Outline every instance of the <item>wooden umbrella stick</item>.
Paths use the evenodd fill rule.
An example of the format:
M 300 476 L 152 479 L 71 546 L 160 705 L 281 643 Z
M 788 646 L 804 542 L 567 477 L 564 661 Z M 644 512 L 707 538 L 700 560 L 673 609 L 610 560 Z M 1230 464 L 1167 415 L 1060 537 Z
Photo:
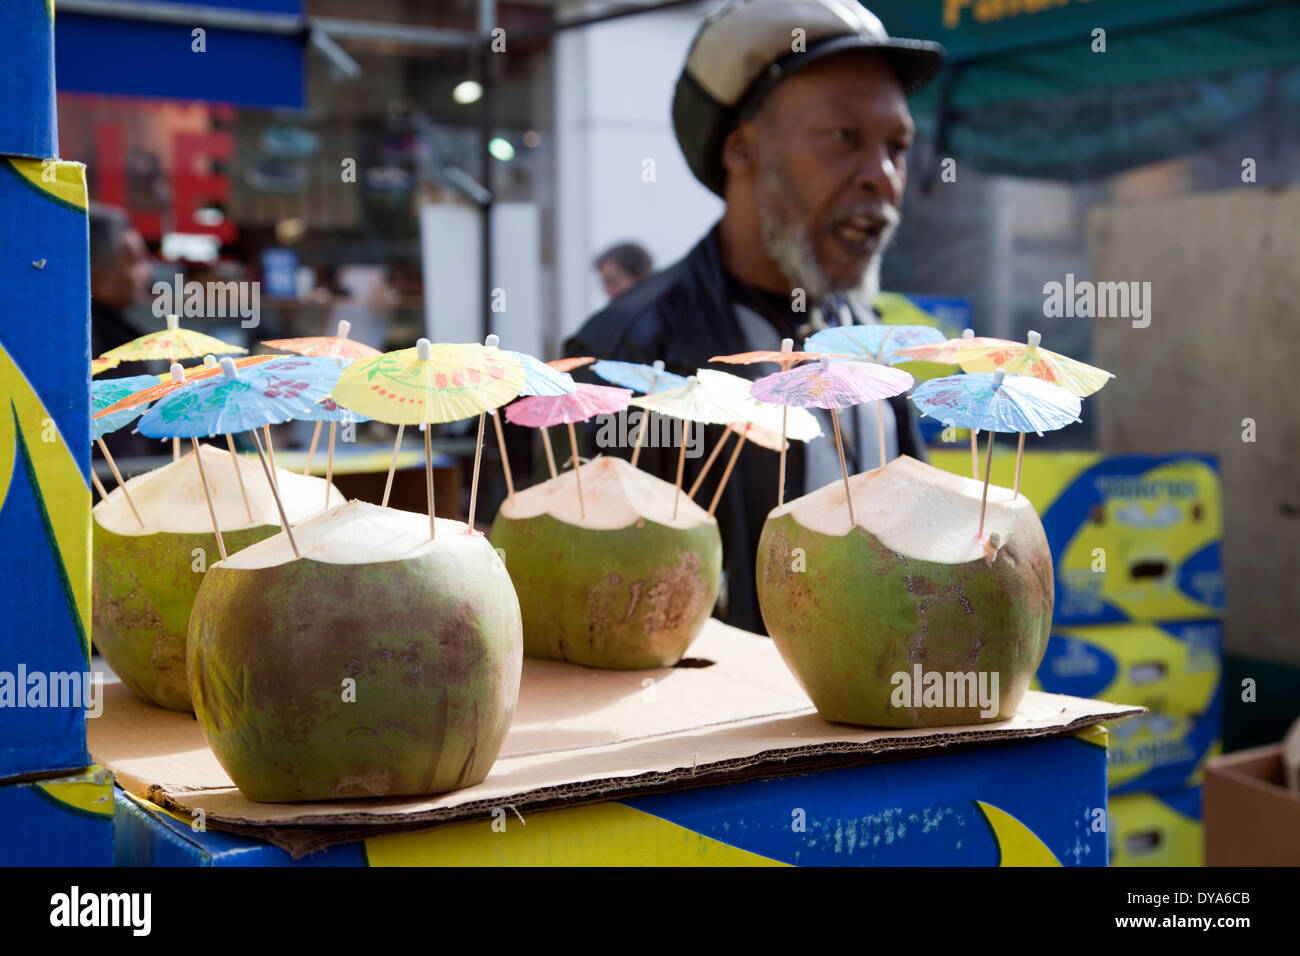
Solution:
M 233 437 L 229 432 L 225 435 L 232 461 L 232 463 L 245 507 L 249 522 L 253 523 L 253 517 L 251 513 L 251 508 L 243 480 L 236 449 L 233 441 Z
M 426 464 L 426 488 L 428 505 L 430 529 L 430 540 L 434 540 L 436 535 L 435 526 L 435 511 L 434 486 L 432 468 L 431 433 L 431 426 L 426 422 L 424 430 L 424 445 Z
M 278 480 L 276 474 L 276 469 L 275 454 L 271 435 L 268 424 L 263 429 L 266 441 L 266 452 L 269 460 L 271 471 L 271 480 L 278 494 Z
M 635 440 L 633 453 L 631 459 L 631 464 L 636 467 L 644 438 L 647 428 L 649 417 L 651 413 L 649 409 L 642 409 L 642 417 Z
M 732 434 L 732 426 L 728 425 L 723 434 L 706 460 L 699 474 L 687 492 L 688 496 L 693 498 L 720 453 Z
M 1021 475 L 1021 470 L 1025 441 L 1025 433 L 1020 433 L 1018 441 L 1017 461 L 1016 464 L 1014 484 L 1014 497 L 1018 497 Z
M 979 529 L 977 533 L 977 537 L 982 536 L 987 499 L 993 447 L 993 439 L 994 433 L 990 430 L 988 436 L 988 440 L 984 480 L 984 484 L 981 507 Z
M 786 440 L 788 406 L 782 405 L 782 427 L 781 444 L 779 452 L 779 476 L 778 499 L 778 508 L 784 504 L 784 495 L 786 468 L 786 454 L 787 438 Z
M 107 498 L 108 494 L 95 471 L 92 463 L 90 470 L 90 476 L 92 483 L 99 493 L 102 500 Z
M 210 517 L 218 545 L 218 549 L 222 560 L 226 560 L 227 554 L 222 535 L 217 520 L 206 477 L 205 470 L 201 457 L 199 446 L 196 439 L 191 436 L 191 440 Z
M 481 460 L 486 413 L 480 413 L 477 435 L 473 469 L 467 530 L 467 534 L 472 532 L 474 528 L 480 472 Z
M 883 413 L 883 400 L 877 400 L 875 404 L 877 408 L 877 422 L 878 444 L 880 467 L 884 467 L 887 462 L 886 457 L 885 431 Z
M 271 465 L 269 465 L 255 427 L 250 432 L 253 438 L 256 450 L 275 501 L 283 529 L 287 536 L 296 559 L 301 557 L 296 545 L 279 493 L 272 476 Z
M 139 514 L 115 462 L 102 438 L 96 440 L 103 455 L 109 466 L 133 513 L 141 528 L 146 527 Z
M 323 420 L 316 422 L 311 441 L 308 449 L 305 468 L 303 472 L 304 476 L 310 475 L 313 457 L 324 422 Z
M 513 500 L 514 488 L 512 474 L 499 413 L 495 412 L 490 413 L 493 421 L 502 460 L 503 472 L 507 487 L 508 499 Z
M 546 427 L 542 427 L 540 430 L 547 461 L 551 479 L 557 477 L 557 470 L 552 448 Z
M 175 462 L 179 460 L 179 438 L 172 438 L 173 448 L 172 446 L 173 454 L 173 461 Z
M 404 424 L 399 424 L 394 445 L 393 454 L 391 459 L 381 506 L 387 507 L 390 496 L 398 454 L 402 439 L 404 428 Z
M 333 466 L 333 458 L 335 439 L 336 422 L 330 420 L 329 427 L 328 452 L 326 482 L 325 499 L 325 508 L 328 509 L 332 484 Z
M 831 408 L 831 414 L 836 442 L 846 494 L 846 499 L 851 527 L 856 523 L 853 511 L 851 494 L 849 486 L 847 468 L 843 448 L 838 413 L 838 409 Z
M 580 516 L 585 520 L 585 505 L 583 499 L 580 471 L 580 462 L 576 440 L 575 428 L 573 423 L 568 423 L 568 429 L 571 445 L 573 468 L 577 482 L 577 487 L 580 506 Z
M 680 437 L 680 444 L 679 459 L 676 474 L 673 520 L 676 520 L 677 516 L 683 478 L 686 446 L 686 429 L 690 427 L 690 421 L 683 420 L 683 428 Z
M 713 516 L 740 453 L 747 438 L 747 431 L 741 432 L 709 506 L 708 515 Z
M 978 480 L 978 468 L 977 433 L 977 429 L 970 429 L 969 432 L 972 472 L 972 479 Z

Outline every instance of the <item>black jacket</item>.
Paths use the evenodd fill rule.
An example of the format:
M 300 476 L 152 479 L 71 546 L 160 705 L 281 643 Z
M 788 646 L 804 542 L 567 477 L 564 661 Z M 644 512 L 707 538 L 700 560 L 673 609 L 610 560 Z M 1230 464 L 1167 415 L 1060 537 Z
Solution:
M 708 365 L 712 356 L 742 351 L 749 348 L 735 313 L 721 261 L 716 226 L 684 258 L 626 291 L 593 317 L 564 345 L 565 356 L 589 355 L 600 358 L 646 363 L 662 358 L 668 370 L 687 376 Z M 764 633 L 756 592 L 755 559 L 759 537 L 768 514 L 777 504 L 779 455 L 747 444 L 740 456 L 716 512 L 722 539 L 725 582 L 716 615 L 727 623 L 758 633 Z M 904 395 L 890 400 L 898 423 L 899 453 L 924 459 L 923 443 Z M 643 448 L 638 466 L 672 483 L 676 477 L 677 451 L 671 448 Z M 786 500 L 803 494 L 804 460 L 802 444 L 792 441 L 787 453 Z M 686 460 L 684 488 L 689 488 L 708 454 L 723 433 L 721 426 L 708 427 L 701 457 Z M 732 447 L 728 445 L 697 492 L 696 500 L 707 507 Z M 765 365 L 727 366 L 727 370 L 753 379 L 772 372 L 775 367 Z M 630 457 L 631 449 L 594 449 L 594 427 L 589 426 L 584 437 L 584 455 L 597 451 Z

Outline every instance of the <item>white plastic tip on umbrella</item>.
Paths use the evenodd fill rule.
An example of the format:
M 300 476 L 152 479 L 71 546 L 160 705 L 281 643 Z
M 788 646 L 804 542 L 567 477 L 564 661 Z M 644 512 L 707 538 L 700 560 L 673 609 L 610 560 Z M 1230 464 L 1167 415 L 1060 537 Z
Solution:
M 214 354 L 208 354 L 203 357 L 203 363 L 205 367 L 212 368 L 217 367 L 218 363 Z
M 965 339 L 969 339 L 974 338 L 974 330 L 971 328 L 967 328 L 963 330 L 961 337 Z
M 1027 337 L 1027 343 L 1029 347 L 1038 347 L 1041 341 L 1041 335 L 1037 331 L 1029 330 Z
M 781 340 L 780 351 L 783 352 L 793 352 L 793 338 L 784 338 Z
M 819 363 L 822 371 L 824 372 L 829 369 L 830 359 L 826 353 L 822 353 L 819 358 Z
M 184 371 L 182 366 L 178 363 L 172 363 L 169 370 L 173 382 L 179 384 L 185 381 Z
M 177 330 L 179 327 L 179 317 L 173 313 L 166 316 L 166 326 L 168 330 Z
M 233 360 L 228 357 L 223 357 L 220 361 L 220 365 L 223 372 L 227 378 L 232 379 L 237 378 L 237 370 Z
M 1000 368 L 994 371 L 992 384 L 994 389 L 1000 388 L 1003 383 L 1006 373 L 1005 369 Z
M 687 378 L 687 386 L 693 387 L 699 384 L 698 378 L 693 375 Z
M 416 344 L 418 360 L 426 362 L 431 360 L 431 342 L 426 338 L 420 338 Z
M 488 347 L 498 347 L 499 340 L 499 336 L 495 334 L 489 334 L 486 338 L 484 344 Z
M 337 338 L 348 338 L 350 334 L 351 324 L 348 320 L 344 319 L 339 321 L 337 331 Z
M 655 360 L 652 366 L 656 374 L 663 373 L 665 366 L 664 360 Z

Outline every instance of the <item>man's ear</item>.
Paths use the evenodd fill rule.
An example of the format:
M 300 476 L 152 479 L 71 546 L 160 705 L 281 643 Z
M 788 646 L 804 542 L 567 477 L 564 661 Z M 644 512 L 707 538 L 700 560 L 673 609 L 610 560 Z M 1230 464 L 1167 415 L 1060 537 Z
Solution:
M 724 141 L 722 152 L 722 164 L 729 175 L 748 177 L 753 175 L 757 168 L 756 158 L 757 146 L 757 128 L 752 122 L 740 122 L 730 133 Z

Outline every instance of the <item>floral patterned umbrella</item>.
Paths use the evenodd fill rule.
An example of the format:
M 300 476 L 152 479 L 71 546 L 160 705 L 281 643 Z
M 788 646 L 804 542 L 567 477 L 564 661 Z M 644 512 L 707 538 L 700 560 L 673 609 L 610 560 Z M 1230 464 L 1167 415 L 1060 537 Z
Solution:
M 127 489 L 116 464 L 103 439 L 103 435 L 113 432 L 127 425 L 143 412 L 143 408 L 120 411 L 106 417 L 96 417 L 91 419 L 91 439 L 97 443 L 138 523 L 143 528 L 144 524 Z M 95 411 L 105 408 L 120 398 L 148 385 L 156 380 L 153 376 L 145 375 L 91 382 L 91 408 Z M 107 493 L 92 467 L 90 473 L 92 481 L 103 498 L 107 498 Z
M 351 323 L 346 320 L 340 320 L 336 336 L 323 336 L 280 339 L 263 341 L 264 346 L 308 356 L 336 358 L 348 361 L 375 356 L 381 354 L 379 350 L 349 338 Z
M 878 401 L 906 391 L 913 383 L 912 375 L 886 365 L 853 361 L 832 362 L 824 353 L 819 362 L 775 373 L 755 382 L 751 389 L 752 396 L 768 403 L 830 409 L 845 490 L 850 524 L 855 522 L 837 410 L 870 401 Z
M 247 349 L 224 342 L 220 339 L 179 327 L 179 317 L 169 314 L 166 318 L 166 328 L 158 332 L 150 333 L 103 353 L 99 358 L 126 361 L 168 360 L 173 362 L 182 359 L 198 358 L 208 353 L 219 354 L 246 353 Z
M 993 373 L 969 373 L 932 379 L 916 389 L 911 399 L 922 412 L 945 423 L 965 428 L 983 429 L 989 432 L 980 523 L 978 534 L 982 535 L 993 444 L 993 432 L 1021 433 L 1020 448 L 1023 453 L 1023 434 L 1031 431 L 1041 436 L 1044 431 L 1058 429 L 1079 420 L 1081 401 L 1079 397 L 1060 387 L 1028 376 L 1008 375 L 1000 369 Z M 1016 479 L 1016 494 L 1018 494 L 1020 462 L 1018 457 Z
M 956 361 L 966 372 L 991 372 L 1001 368 L 1009 373 L 1030 377 L 1057 385 L 1081 398 L 1092 395 L 1114 377 L 1112 373 L 1041 347 L 1041 337 L 1037 331 L 1029 331 L 1026 343 L 1021 343 L 969 346 L 956 352 Z

